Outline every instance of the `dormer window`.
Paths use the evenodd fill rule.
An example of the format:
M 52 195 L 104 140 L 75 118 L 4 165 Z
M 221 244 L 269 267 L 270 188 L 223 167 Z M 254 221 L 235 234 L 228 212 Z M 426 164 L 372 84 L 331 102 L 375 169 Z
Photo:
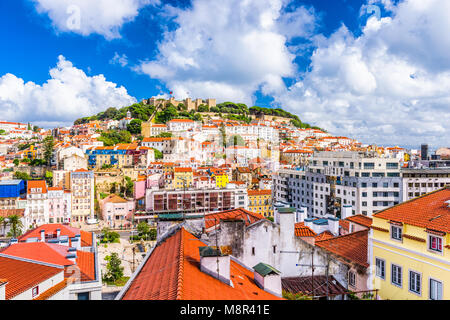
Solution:
M 443 248 L 443 243 L 442 238 L 434 235 L 429 235 L 428 240 L 428 246 L 429 250 L 440 253 L 444 252 L 443 251 L 442 246 Z
M 394 225 L 391 225 L 391 238 L 394 240 L 402 241 L 402 227 Z

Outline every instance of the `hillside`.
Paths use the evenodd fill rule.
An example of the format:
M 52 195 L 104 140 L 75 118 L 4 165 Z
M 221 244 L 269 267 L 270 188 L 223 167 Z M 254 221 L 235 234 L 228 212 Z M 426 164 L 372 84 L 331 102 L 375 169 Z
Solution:
M 200 105 L 196 111 L 187 111 L 184 105 L 180 104 L 176 107 L 170 104 L 155 113 L 155 123 L 165 123 L 175 118 L 184 118 L 196 121 L 202 121 L 206 113 L 214 113 L 225 119 L 236 120 L 250 123 L 254 118 L 266 115 L 273 116 L 277 118 L 284 118 L 294 126 L 298 128 L 305 128 L 322 129 L 301 121 L 298 116 L 290 113 L 280 108 L 267 108 L 255 106 L 248 108 L 247 105 L 241 103 L 225 102 L 210 108 L 206 105 Z M 119 120 L 125 117 L 129 110 L 133 118 L 143 121 L 148 121 L 155 111 L 156 107 L 139 102 L 127 107 L 119 108 L 111 107 L 104 111 L 92 116 L 78 119 L 74 122 L 75 125 L 85 123 L 96 120 Z

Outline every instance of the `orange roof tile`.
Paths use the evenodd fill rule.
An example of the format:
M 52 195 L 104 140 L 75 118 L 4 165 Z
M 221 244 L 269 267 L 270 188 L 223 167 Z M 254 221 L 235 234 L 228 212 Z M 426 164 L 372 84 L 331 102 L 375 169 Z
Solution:
M 368 257 L 368 234 L 369 230 L 364 230 L 340 236 L 335 237 L 325 240 L 320 241 L 316 241 L 315 244 L 320 247 L 345 259 L 364 267 L 368 267 L 370 265 L 367 263 Z
M 207 245 L 182 228 L 156 247 L 142 269 L 133 281 L 122 299 L 127 300 L 275 300 L 279 298 L 259 288 L 254 281 L 252 272 L 232 260 L 230 262 L 230 277 L 234 287 L 226 284 L 200 270 L 200 261 L 199 248 Z
M 329 231 L 327 230 L 319 234 L 315 237 L 315 241 L 321 241 L 329 239 L 334 237 L 334 235 Z
M 41 189 L 41 193 L 47 193 L 47 188 L 45 180 L 29 180 L 27 183 L 27 193 L 29 194 L 31 193 L 31 189 L 35 188 L 39 188 Z
M 312 229 L 307 226 L 304 225 L 304 222 L 300 222 L 295 224 L 295 236 L 300 237 L 315 237 L 316 235 L 316 234 Z
M 36 237 L 40 239 L 41 236 L 40 231 L 45 229 L 45 234 L 51 237 L 56 238 L 57 233 L 56 229 L 60 229 L 60 236 L 67 236 L 70 238 L 72 238 L 79 234 L 81 237 L 81 247 L 88 247 L 92 246 L 92 233 L 80 230 L 80 229 L 61 224 L 46 224 L 41 226 L 34 229 L 28 231 L 18 239 L 20 243 L 21 242 L 25 242 L 28 238 L 34 238 Z
M 360 215 L 356 215 L 348 217 L 345 219 L 355 223 L 370 228 L 370 227 L 372 224 L 372 218 L 359 214 Z
M 219 220 L 236 220 L 240 219 L 245 221 L 246 226 L 250 225 L 260 220 L 265 219 L 263 215 L 246 210 L 242 208 L 237 208 L 239 209 L 234 209 L 216 213 L 210 213 L 205 215 L 205 229 L 209 229 L 214 227 L 221 222 Z
M 380 211 L 373 215 L 373 217 L 385 219 L 429 229 L 443 232 L 450 233 L 450 211 L 449 204 L 444 202 L 450 200 L 450 187 L 445 187 L 445 188 L 432 192 L 418 198 L 413 199 L 387 209 Z
M 272 194 L 272 190 L 248 190 L 247 193 L 248 191 L 248 196 L 253 196 L 266 195 L 270 195 Z
M 49 278 L 63 271 L 62 268 L 53 267 L 29 261 L 23 261 L 16 259 L 18 258 L 10 257 L 0 256 L 0 277 L 8 281 L 5 288 L 5 296 L 6 300 L 11 299 L 23 292 L 34 287 Z
M 75 263 L 69 260 L 64 257 L 68 254 L 69 247 L 55 244 L 51 244 L 42 242 L 35 242 L 31 243 L 18 243 L 5 248 L 0 252 L 3 254 L 42 262 L 52 264 L 63 266 L 69 266 Z

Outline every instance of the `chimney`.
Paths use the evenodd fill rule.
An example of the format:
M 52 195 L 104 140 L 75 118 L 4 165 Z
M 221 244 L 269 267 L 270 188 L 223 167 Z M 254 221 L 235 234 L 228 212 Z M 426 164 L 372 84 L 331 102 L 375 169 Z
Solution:
M 61 229 L 57 228 L 59 229 L 56 229 L 57 237 L 58 240 L 60 236 Z
M 308 218 L 307 213 L 307 209 L 306 207 L 302 207 L 297 211 L 296 218 L 296 223 L 303 222 L 304 222 L 304 220 Z
M 18 243 L 18 239 L 13 238 L 9 240 L 11 241 L 9 243 L 10 245 L 17 244 Z
M 343 205 L 341 211 L 341 219 L 343 219 L 343 220 L 353 215 L 352 212 L 352 206 L 350 205 Z
M 41 242 L 45 242 L 45 231 L 43 228 L 41 231 L 40 229 L 41 238 Z
M 304 220 L 304 225 L 312 229 L 313 229 L 313 220 L 315 219 L 309 218 L 305 219 Z
M 335 236 L 339 236 L 339 223 L 340 219 L 332 217 L 329 217 L 328 220 L 329 231 L 335 235 Z
M 221 249 L 217 249 L 207 246 L 203 247 L 199 247 L 200 257 L 200 265 L 201 271 L 214 277 L 230 286 L 230 256 L 222 254 Z
M 254 271 L 254 280 L 258 287 L 259 287 L 265 291 L 279 297 L 282 297 L 281 272 L 269 265 L 264 263 L 260 263 L 253 267 Z
M 286 207 L 282 208 L 278 208 L 278 213 L 280 228 L 280 233 L 282 237 L 282 242 L 286 245 L 291 243 L 295 234 L 295 216 L 294 212 L 296 211 L 294 208 Z
M 80 240 L 81 235 L 76 235 L 75 237 L 71 238 L 72 247 L 77 249 L 81 249 L 81 238 Z

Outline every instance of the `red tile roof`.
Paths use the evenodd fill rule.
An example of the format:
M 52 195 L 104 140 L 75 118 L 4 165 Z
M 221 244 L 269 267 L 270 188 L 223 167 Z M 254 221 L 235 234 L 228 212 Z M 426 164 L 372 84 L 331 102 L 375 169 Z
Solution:
M 315 241 L 321 241 L 329 239 L 334 238 L 334 236 L 330 231 L 326 230 L 315 237 Z
M 361 215 L 356 215 L 348 217 L 345 219 L 347 220 L 369 228 L 372 224 L 372 218 L 366 216 L 359 214 Z
M 345 259 L 364 267 L 368 267 L 370 265 L 367 263 L 368 259 L 368 235 L 369 229 L 360 231 L 320 241 L 316 241 L 315 244 L 320 247 Z
M 0 256 L 0 277 L 8 281 L 5 288 L 5 298 L 8 300 L 27 290 L 32 288 L 44 281 L 63 271 L 63 269 L 44 265 L 28 261 L 22 261 L 12 257 L 8 257 Z
M 210 229 L 220 223 L 220 220 L 236 220 L 240 219 L 245 221 L 246 227 L 260 220 L 265 219 L 263 215 L 246 210 L 242 208 L 237 208 L 239 209 L 234 209 L 216 213 L 205 214 L 205 229 Z
M 295 224 L 295 236 L 300 237 L 315 237 L 317 234 L 310 228 L 304 225 L 304 222 L 300 222 Z
M 65 258 L 68 253 L 67 251 L 70 247 L 55 244 L 51 244 L 42 242 L 36 242 L 32 243 L 20 243 L 11 245 L 2 250 L 1 253 L 17 257 L 19 257 L 56 265 L 65 266 L 73 265 L 75 263 Z
M 265 195 L 270 195 L 272 194 L 272 190 L 268 189 L 270 190 L 248 190 L 248 196 L 252 196 Z
M 389 220 L 424 228 L 443 232 L 450 233 L 450 209 L 449 204 L 444 202 L 450 200 L 450 186 L 442 189 L 432 192 L 420 197 L 402 203 L 393 207 L 380 211 L 373 215 L 373 217 Z
M 33 238 L 37 237 L 39 240 L 41 237 L 40 231 L 45 230 L 45 235 L 51 235 L 51 237 L 56 238 L 57 233 L 56 229 L 60 229 L 60 236 L 67 236 L 71 239 L 77 235 L 81 235 L 81 247 L 88 247 L 92 246 L 92 233 L 81 230 L 80 229 L 61 224 L 46 224 L 41 226 L 34 229 L 28 231 L 18 239 L 20 243 L 21 242 L 25 242 L 28 238 Z
M 183 228 L 156 247 L 124 295 L 122 300 L 274 300 L 279 298 L 259 288 L 253 280 L 253 273 L 232 260 L 230 262 L 230 278 L 233 283 L 234 287 L 228 285 L 200 270 L 200 262 L 199 247 L 207 246 Z
M 47 188 L 45 180 L 29 180 L 27 183 L 27 194 L 29 194 L 31 193 L 31 189 L 35 188 L 39 188 L 41 189 L 41 193 L 47 193 Z

